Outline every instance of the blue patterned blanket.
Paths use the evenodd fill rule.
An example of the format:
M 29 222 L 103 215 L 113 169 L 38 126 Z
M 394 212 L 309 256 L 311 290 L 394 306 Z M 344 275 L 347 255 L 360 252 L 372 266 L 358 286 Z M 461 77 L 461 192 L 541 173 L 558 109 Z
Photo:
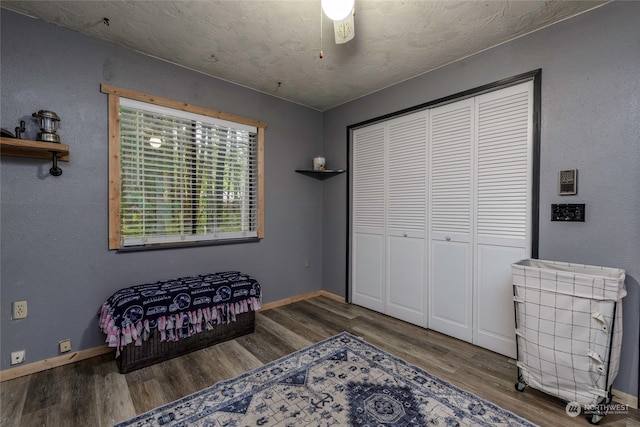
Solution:
M 175 341 L 212 328 L 217 324 L 235 321 L 236 314 L 261 309 L 261 285 L 249 275 L 234 271 L 204 275 L 193 276 L 123 288 L 111 296 L 102 306 L 99 313 L 99 326 L 107 336 L 106 341 L 110 347 L 116 347 L 116 358 L 122 347 L 130 344 L 141 345 L 155 329 L 161 334 L 161 341 Z

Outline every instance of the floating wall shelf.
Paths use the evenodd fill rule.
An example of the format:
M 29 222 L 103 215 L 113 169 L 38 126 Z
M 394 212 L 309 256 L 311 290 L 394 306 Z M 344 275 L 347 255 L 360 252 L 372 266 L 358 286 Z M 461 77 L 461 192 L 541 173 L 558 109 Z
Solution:
M 324 180 L 328 178 L 332 177 L 345 172 L 345 170 L 322 170 L 302 169 L 298 169 L 294 171 L 317 179 Z
M 52 152 L 57 153 L 57 159 L 61 161 L 69 161 L 69 147 L 67 144 L 28 140 L 16 138 L 0 137 L 0 154 L 4 156 L 27 157 L 31 158 L 46 159 L 50 160 L 52 156 Z

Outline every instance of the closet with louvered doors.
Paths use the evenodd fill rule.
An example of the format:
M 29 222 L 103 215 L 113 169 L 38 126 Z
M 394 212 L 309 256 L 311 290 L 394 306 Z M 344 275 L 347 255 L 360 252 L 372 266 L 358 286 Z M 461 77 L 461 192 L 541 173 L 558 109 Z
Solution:
M 354 303 L 392 316 L 420 326 L 427 326 L 426 305 L 426 245 L 427 135 L 428 115 L 426 110 L 363 128 L 354 131 L 352 141 L 352 180 L 351 223 L 352 237 L 351 296 Z
M 533 146 L 532 129 L 533 82 L 527 82 L 432 109 L 430 113 L 429 266 L 429 328 L 511 357 L 516 356 L 511 263 L 531 256 L 531 210 Z
M 511 263 L 531 256 L 533 82 L 526 82 L 356 129 L 352 132 L 350 284 L 352 302 L 478 345 L 511 357 L 515 357 L 515 338 L 511 275 Z

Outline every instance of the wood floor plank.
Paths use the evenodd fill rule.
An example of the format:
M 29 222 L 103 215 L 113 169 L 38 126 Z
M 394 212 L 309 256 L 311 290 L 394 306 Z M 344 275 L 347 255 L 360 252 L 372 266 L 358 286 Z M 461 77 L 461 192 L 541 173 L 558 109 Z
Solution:
M 0 427 L 15 427 L 19 426 L 27 393 L 32 376 L 26 376 L 13 379 L 4 383 L 0 383 Z
M 128 390 L 131 398 L 135 413 L 140 414 L 167 403 L 170 399 L 166 397 L 159 381 L 154 378 L 152 378 L 145 381 L 139 381 L 129 385 Z M 127 375 L 133 374 L 133 372 L 126 374 Z
M 257 321 L 255 331 L 253 334 L 242 337 L 242 342 L 253 355 L 264 364 L 272 361 L 298 350 L 295 346 L 288 342 L 282 337 L 270 331 L 261 323 Z M 278 308 L 273 310 L 280 310 Z
M 183 358 L 174 358 L 152 366 L 151 367 L 154 371 L 166 398 L 170 401 L 173 401 L 197 391 L 191 385 L 189 381 L 189 375 L 188 368 L 185 364 Z
M 452 374 L 461 368 L 459 361 L 466 356 L 470 357 L 470 353 L 463 351 L 455 351 L 436 342 L 437 335 L 426 333 L 430 331 L 418 331 L 411 328 L 408 333 L 404 333 L 400 328 L 396 329 L 393 325 L 385 325 L 386 317 L 377 321 L 365 319 L 354 328 L 353 333 L 360 336 L 368 342 L 409 362 L 417 365 L 437 376 L 448 373 Z
M 58 415 L 57 409 L 59 409 L 58 405 L 54 405 L 49 407 L 33 410 L 27 414 L 23 414 L 19 423 L 20 427 L 49 426 L 53 426 L 64 425 Z
M 101 427 L 107 427 L 136 416 L 136 411 L 132 401 L 132 396 L 127 384 L 126 377 L 118 372 L 116 362 L 110 357 L 97 357 L 76 363 L 93 363 L 94 372 L 93 376 L 95 391 L 95 401 L 94 403 L 98 417 L 98 425 Z M 53 370 L 60 369 L 55 367 Z
M 286 312 L 294 314 L 297 319 L 309 323 L 309 327 L 317 331 L 325 336 L 332 336 L 339 333 L 352 326 L 352 321 L 342 316 L 336 316 L 332 311 L 321 308 L 313 304 L 306 300 L 303 300 Z
M 264 315 L 260 315 L 255 319 L 261 326 L 263 328 L 278 336 L 282 337 L 295 348 L 300 349 L 307 347 L 313 344 L 314 342 L 306 339 L 299 335 L 292 332 L 287 326 L 283 325 Z
M 60 369 L 53 369 L 36 373 L 32 375 L 32 380 L 29 385 L 23 409 L 23 415 L 27 415 L 33 413 L 38 413 L 51 407 L 59 403 L 61 392 L 59 388 L 60 384 L 54 378 L 61 374 L 64 367 Z
M 273 309 L 260 313 L 259 317 L 264 317 L 276 323 L 287 325 L 287 329 L 295 335 L 302 337 L 306 341 L 314 343 L 323 339 L 324 335 L 315 331 L 309 329 L 305 326 L 296 322 L 294 318 L 287 314 L 287 311 L 280 308 Z
M 190 394 L 210 386 L 215 383 L 236 376 L 223 366 L 222 359 L 237 357 L 242 357 L 244 362 L 251 357 L 251 354 L 245 351 L 240 356 L 236 356 L 238 353 L 234 350 L 238 348 L 244 351 L 243 347 L 237 344 L 234 346 L 232 341 L 223 346 L 212 346 L 218 351 L 222 350 L 225 356 L 220 357 L 220 353 L 206 349 L 191 353 L 187 358 L 181 358 L 180 363 L 185 365 L 188 372 L 188 380 L 190 383 Z M 247 365 L 254 366 L 254 364 L 245 363 Z
M 64 366 L 65 369 L 58 370 L 63 374 L 56 378 L 63 383 L 58 386 L 59 390 L 64 390 L 60 397 L 59 414 L 60 419 L 65 420 L 72 425 L 96 425 L 98 420 L 97 409 L 94 405 L 85 405 L 80 403 L 96 401 L 95 388 L 92 382 L 85 379 L 93 377 L 93 369 L 90 365 L 76 363 Z
M 227 342 L 225 346 L 212 346 L 204 352 L 200 353 L 206 357 L 205 365 L 201 367 L 207 369 L 214 365 L 223 370 L 221 374 L 213 377 L 207 378 L 208 387 L 220 381 L 227 380 L 243 373 L 262 366 L 263 362 L 256 357 L 249 351 L 242 340 L 233 340 Z
M 542 426 L 559 427 L 590 426 L 585 417 L 569 418 L 565 412 L 566 402 L 528 387 L 523 393 L 515 390 L 517 371 L 513 360 L 462 341 L 353 305 L 345 304 L 321 296 L 256 313 L 256 329 L 254 333 L 123 375 L 119 373 L 112 353 L 28 376 L 0 383 L 1 427 L 27 426 L 109 426 L 253 369 L 344 331 L 360 336 L 370 343 L 407 361 L 448 382 Z M 603 427 L 640 427 L 640 410 L 630 410 L 628 414 L 606 416 L 600 423 Z
M 339 332 L 336 328 L 323 325 L 324 319 L 321 321 L 315 318 L 310 317 L 299 311 L 301 311 L 298 307 L 301 302 L 297 302 L 289 306 L 280 307 L 272 310 L 265 311 L 264 315 L 278 322 L 289 325 L 293 332 L 304 337 L 313 342 L 318 342 Z
M 340 307 L 336 307 L 335 301 L 331 300 L 327 298 L 313 298 L 305 301 L 308 303 L 331 312 L 335 315 L 341 318 L 350 319 L 355 319 L 364 315 L 359 306 L 343 304 L 344 308 Z

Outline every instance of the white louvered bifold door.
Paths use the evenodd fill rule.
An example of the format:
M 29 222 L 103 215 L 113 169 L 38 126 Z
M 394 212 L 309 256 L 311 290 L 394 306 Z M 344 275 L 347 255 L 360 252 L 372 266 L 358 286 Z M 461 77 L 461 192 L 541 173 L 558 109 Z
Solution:
M 351 216 L 351 298 L 355 303 L 481 346 L 511 357 L 515 357 L 515 338 L 511 275 L 511 263 L 531 257 L 533 118 L 533 82 L 527 82 L 358 129 L 352 133 Z
M 387 218 L 386 225 L 387 285 L 386 314 L 420 326 L 426 326 L 426 300 L 425 271 L 426 259 L 425 232 L 426 228 L 427 142 L 428 113 L 423 111 L 388 121 L 387 130 L 388 137 L 387 154 Z
M 351 294 L 353 303 L 378 311 L 384 312 L 386 290 L 384 286 L 385 278 L 385 151 L 386 125 L 382 123 L 353 131 L 352 139 L 352 209 L 352 271 Z
M 532 102 L 532 81 L 476 97 L 477 136 L 476 235 L 475 261 L 476 269 L 476 289 L 474 301 L 474 343 L 510 357 L 516 357 L 513 297 L 511 274 L 511 263 L 530 257 L 531 226 Z
M 471 313 L 472 291 L 472 244 L 473 226 L 472 217 L 473 207 L 472 192 L 474 127 L 474 108 L 473 99 L 468 99 L 432 109 L 430 113 L 430 246 L 429 269 L 430 273 L 429 290 L 429 328 L 469 342 L 472 338 L 472 318 Z

